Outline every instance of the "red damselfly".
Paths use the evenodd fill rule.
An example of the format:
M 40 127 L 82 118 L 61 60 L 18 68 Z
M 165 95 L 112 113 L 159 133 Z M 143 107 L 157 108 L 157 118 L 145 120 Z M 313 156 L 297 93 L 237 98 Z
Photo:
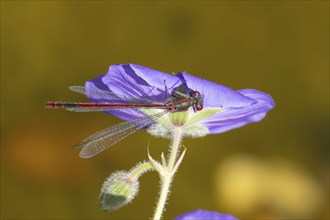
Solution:
M 68 102 L 56 101 L 46 102 L 46 108 L 53 109 L 57 109 L 62 108 L 71 111 L 80 112 L 101 111 L 118 110 L 130 108 L 135 109 L 159 109 L 158 113 L 151 115 L 146 115 L 130 121 L 126 121 L 110 127 L 96 133 L 86 138 L 79 144 L 75 146 L 81 148 L 80 157 L 85 158 L 92 157 L 140 129 L 146 128 L 155 123 L 158 118 L 168 113 L 187 111 L 191 108 L 196 112 L 203 109 L 203 99 L 200 93 L 191 89 L 187 89 L 186 85 L 182 84 L 176 88 L 171 96 L 163 103 L 143 99 L 122 97 L 111 92 L 95 88 L 87 88 L 83 86 L 70 86 L 69 89 L 76 92 L 87 95 L 89 97 L 96 97 L 107 100 L 107 102 L 98 102 L 94 103 L 88 102 Z

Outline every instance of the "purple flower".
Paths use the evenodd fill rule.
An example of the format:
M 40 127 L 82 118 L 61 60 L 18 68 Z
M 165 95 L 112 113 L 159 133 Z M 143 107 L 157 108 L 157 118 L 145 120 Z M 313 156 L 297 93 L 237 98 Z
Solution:
M 204 109 L 195 113 L 191 108 L 188 112 L 188 118 L 182 126 L 184 126 L 184 136 L 191 136 L 196 137 L 219 133 L 243 126 L 251 122 L 257 122 L 263 119 L 268 111 L 274 107 L 274 103 L 272 99 L 268 94 L 252 89 L 245 89 L 236 91 L 216 83 L 181 72 L 176 75 L 167 74 L 162 72 L 145 67 L 133 64 L 120 64 L 116 65 L 111 65 L 107 74 L 102 75 L 90 81 L 87 81 L 85 86 L 87 90 L 95 88 L 102 90 L 109 91 L 132 100 L 137 99 L 144 99 L 150 102 L 164 103 L 180 84 L 184 83 L 190 89 L 200 92 L 203 97 L 203 101 Z M 157 123 L 147 130 L 152 134 L 166 137 L 170 136 L 172 123 L 173 122 L 168 113 Z M 125 120 L 132 120 L 143 116 L 156 113 L 153 111 L 142 111 L 134 109 L 125 109 L 121 110 L 112 110 L 107 112 Z M 101 97 L 93 95 L 88 95 L 88 98 L 94 102 L 113 102 L 115 97 Z
M 182 215 L 175 218 L 174 220 L 238 220 L 238 218 L 228 214 L 223 214 L 216 212 L 212 211 L 208 211 L 200 209 L 198 210 L 192 211 L 188 213 Z

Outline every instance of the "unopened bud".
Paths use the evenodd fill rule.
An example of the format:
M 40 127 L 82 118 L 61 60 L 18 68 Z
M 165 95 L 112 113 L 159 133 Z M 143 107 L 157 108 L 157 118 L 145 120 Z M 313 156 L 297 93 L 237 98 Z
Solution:
M 102 210 L 106 211 L 110 211 L 118 209 L 124 206 L 133 200 L 138 191 L 139 187 L 139 183 L 137 179 L 130 179 L 130 174 L 125 172 L 121 171 L 113 174 L 109 177 L 107 179 L 102 186 L 101 193 L 99 198 L 99 202 Z

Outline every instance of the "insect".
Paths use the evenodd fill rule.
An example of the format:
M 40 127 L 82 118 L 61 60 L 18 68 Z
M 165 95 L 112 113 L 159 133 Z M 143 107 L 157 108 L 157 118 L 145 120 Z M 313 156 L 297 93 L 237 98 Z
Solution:
M 146 115 L 130 121 L 126 121 L 100 131 L 84 139 L 80 144 L 76 145 L 77 148 L 81 148 L 80 157 L 85 158 L 89 158 L 94 156 L 140 129 L 146 128 L 155 123 L 158 118 L 168 113 L 187 111 L 192 108 L 194 112 L 201 111 L 203 108 L 203 98 L 199 92 L 187 88 L 186 84 L 182 84 L 176 88 L 169 98 L 167 98 L 165 102 L 156 102 L 152 100 L 133 98 L 122 97 L 110 91 L 107 91 L 96 88 L 87 88 L 83 86 L 70 86 L 69 89 L 71 90 L 85 95 L 107 100 L 107 102 L 72 102 L 52 101 L 46 102 L 46 108 L 53 109 L 59 109 L 59 108 L 77 112 L 103 111 L 127 109 L 159 109 L 158 113 L 151 115 Z

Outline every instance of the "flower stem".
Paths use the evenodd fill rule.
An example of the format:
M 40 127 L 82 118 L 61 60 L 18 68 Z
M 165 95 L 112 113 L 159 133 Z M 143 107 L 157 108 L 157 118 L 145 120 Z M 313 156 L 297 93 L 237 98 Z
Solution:
M 167 172 L 163 173 L 161 177 L 161 187 L 160 194 L 155 211 L 153 218 L 153 220 L 160 220 L 162 216 L 168 196 L 170 192 L 170 187 L 173 180 L 173 178 L 174 174 L 173 169 L 175 165 L 178 153 L 179 153 L 180 145 L 182 137 L 182 128 L 180 127 L 175 127 L 173 131 L 173 138 L 172 143 L 169 154 L 170 153 L 167 166 L 166 169 Z
M 130 179 L 137 179 L 144 173 L 150 170 L 154 169 L 152 165 L 151 166 L 150 162 L 144 162 L 142 163 L 141 163 L 136 166 L 132 169 L 130 171 Z

